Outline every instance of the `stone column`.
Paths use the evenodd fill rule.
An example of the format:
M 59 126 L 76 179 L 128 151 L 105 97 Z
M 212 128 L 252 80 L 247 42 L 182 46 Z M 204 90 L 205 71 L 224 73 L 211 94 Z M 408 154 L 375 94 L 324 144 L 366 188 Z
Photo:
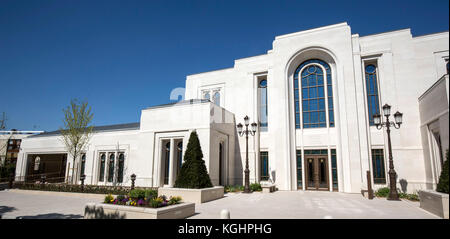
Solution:
M 175 182 L 175 167 L 176 165 L 174 161 L 175 145 L 174 139 L 172 138 L 170 139 L 170 143 L 169 168 L 169 178 L 168 185 L 169 187 L 173 187 Z

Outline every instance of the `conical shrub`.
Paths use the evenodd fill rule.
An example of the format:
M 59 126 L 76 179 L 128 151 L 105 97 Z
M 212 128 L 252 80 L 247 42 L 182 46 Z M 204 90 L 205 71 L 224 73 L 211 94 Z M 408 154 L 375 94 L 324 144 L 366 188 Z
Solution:
M 449 162 L 448 158 L 449 154 L 449 152 L 447 149 L 446 155 L 446 159 L 444 163 L 442 171 L 440 176 L 438 185 L 437 186 L 437 191 L 440 192 L 449 194 Z
M 206 167 L 197 133 L 193 131 L 190 136 L 186 151 L 185 150 L 184 160 L 179 175 L 178 175 L 175 183 L 175 187 L 180 188 L 193 188 L 197 189 L 202 188 L 213 187 L 208 173 Z

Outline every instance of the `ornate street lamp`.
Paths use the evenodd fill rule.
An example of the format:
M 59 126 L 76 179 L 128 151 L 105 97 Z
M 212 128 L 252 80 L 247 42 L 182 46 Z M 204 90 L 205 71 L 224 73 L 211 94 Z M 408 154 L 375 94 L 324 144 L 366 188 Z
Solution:
M 247 129 L 243 130 L 243 126 L 240 122 L 237 126 L 237 130 L 240 137 L 245 135 L 246 139 L 246 167 L 244 171 L 245 175 L 244 189 L 244 193 L 250 193 L 249 180 L 249 172 L 250 172 L 248 164 L 248 136 L 249 134 L 253 136 L 254 136 L 256 131 L 257 125 L 257 123 L 252 123 L 251 126 L 251 131 L 248 130 L 249 122 L 249 117 L 245 115 L 244 122 L 246 128 Z
M 388 138 L 388 142 L 389 164 L 389 178 L 390 190 L 389 194 L 387 198 L 389 200 L 399 200 L 399 196 L 397 191 L 396 182 L 396 173 L 394 169 L 393 159 L 392 154 L 392 150 L 390 134 L 390 128 L 391 126 L 397 129 L 399 129 L 402 122 L 402 113 L 397 111 L 394 115 L 395 123 L 390 121 L 389 120 L 391 105 L 386 104 L 382 107 L 384 115 L 386 118 L 386 122 L 382 122 L 382 118 L 380 114 L 373 115 L 374 123 L 377 129 L 381 129 L 386 126 L 386 130 Z
M 132 182 L 131 186 L 131 190 L 133 190 L 135 186 L 136 175 L 133 173 L 130 177 Z

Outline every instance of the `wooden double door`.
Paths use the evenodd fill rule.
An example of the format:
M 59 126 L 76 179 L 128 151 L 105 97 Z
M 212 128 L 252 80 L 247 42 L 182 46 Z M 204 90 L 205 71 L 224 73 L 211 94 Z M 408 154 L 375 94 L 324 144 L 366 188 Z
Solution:
M 328 191 L 330 187 L 329 186 L 328 162 L 328 155 L 305 155 L 305 170 L 306 190 L 324 190 Z

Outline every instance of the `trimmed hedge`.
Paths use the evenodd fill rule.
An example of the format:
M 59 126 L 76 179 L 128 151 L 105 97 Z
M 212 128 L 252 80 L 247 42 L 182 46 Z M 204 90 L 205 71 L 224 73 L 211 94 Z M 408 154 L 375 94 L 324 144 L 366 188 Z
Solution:
M 88 185 L 84 185 L 84 189 L 81 191 L 81 185 L 67 184 L 38 184 L 34 183 L 14 182 L 13 187 L 14 188 L 25 190 L 36 190 L 45 191 L 68 192 L 86 193 L 101 194 L 125 195 L 127 195 L 130 191 L 131 187 L 117 186 L 108 186 Z M 151 189 L 156 190 L 156 188 L 135 188 L 138 189 Z
M 439 180 L 436 191 L 449 194 L 449 159 L 448 161 L 449 156 L 449 152 L 447 149 L 446 155 L 446 159 L 444 163 L 443 167 Z
M 177 178 L 175 183 L 175 187 L 180 188 L 194 188 L 196 189 L 212 187 L 213 186 L 207 171 L 201 148 L 198 137 L 197 132 L 193 131 L 190 136 L 186 151 L 184 157 L 184 163 L 183 163 L 179 174 Z

